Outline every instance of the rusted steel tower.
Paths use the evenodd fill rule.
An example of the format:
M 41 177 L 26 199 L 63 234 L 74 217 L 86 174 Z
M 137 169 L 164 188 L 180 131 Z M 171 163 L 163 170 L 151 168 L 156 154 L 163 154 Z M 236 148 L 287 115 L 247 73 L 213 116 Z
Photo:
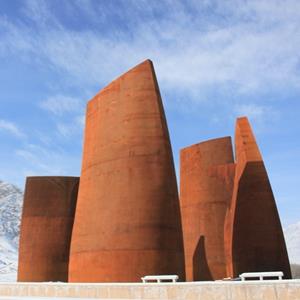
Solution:
M 97 94 L 88 104 L 87 108 L 83 158 L 78 200 L 72 237 L 69 273 L 69 282 L 127 282 L 140 281 L 140 277 L 149 274 L 178 274 L 181 280 L 185 280 L 183 245 L 178 195 L 171 146 L 161 98 L 152 62 L 146 60 L 111 83 Z
M 264 163 L 247 117 L 237 119 L 235 137 L 236 167 L 233 194 L 231 204 L 226 217 L 225 236 L 225 246 L 228 276 L 234 277 L 243 272 L 260 271 L 269 271 L 280 270 L 284 272 L 285 278 L 291 278 L 291 272 L 285 243 L 281 225 L 275 201 Z
M 18 281 L 36 282 L 43 281 L 68 281 L 68 268 L 70 243 L 78 190 L 79 177 L 28 177 L 26 183 L 22 216 L 19 249 Z
M 234 163 L 231 139 L 230 137 L 225 137 L 207 141 L 187 147 L 181 150 L 180 163 L 180 201 L 184 238 L 186 274 L 187 281 L 211 280 L 220 279 L 226 277 L 226 265 L 224 253 L 224 224 L 226 211 L 231 199 L 235 167 Z

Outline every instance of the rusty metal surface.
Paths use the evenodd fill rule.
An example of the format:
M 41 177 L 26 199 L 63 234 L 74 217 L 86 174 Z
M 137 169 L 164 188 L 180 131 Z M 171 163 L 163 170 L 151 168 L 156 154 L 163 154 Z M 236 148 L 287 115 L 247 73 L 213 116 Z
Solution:
M 231 137 L 225 137 L 199 143 L 181 150 L 180 163 L 180 202 L 184 237 L 186 272 L 186 277 L 188 281 L 208 280 L 214 280 L 226 277 L 226 269 L 224 253 L 224 223 L 226 211 L 232 195 L 233 182 L 235 166 L 233 162 L 233 155 Z
M 82 169 L 77 206 L 71 245 L 69 276 L 69 282 L 129 282 L 140 281 L 141 276 L 155 274 L 178 274 L 181 280 L 185 280 L 182 232 L 177 187 L 169 136 L 161 99 L 152 63 L 147 60 L 129 71 L 114 81 L 101 91 L 88 103 L 87 110 Z
M 225 245 L 228 276 L 234 277 L 244 272 L 259 271 L 283 271 L 286 278 L 291 278 L 290 267 L 281 225 L 275 201 L 264 163 L 248 120 L 244 117 L 237 120 L 235 137 L 236 151 L 236 170 L 233 194 L 231 205 L 226 217 L 225 234 Z
M 70 242 L 78 189 L 79 177 L 52 177 L 27 177 L 24 198 L 21 227 L 19 250 L 18 281 L 36 282 L 41 281 L 68 281 L 68 266 Z

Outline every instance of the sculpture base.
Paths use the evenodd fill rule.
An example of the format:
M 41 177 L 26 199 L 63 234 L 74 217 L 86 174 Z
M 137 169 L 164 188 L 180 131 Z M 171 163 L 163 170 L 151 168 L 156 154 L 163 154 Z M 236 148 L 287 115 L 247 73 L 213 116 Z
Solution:
M 300 280 L 272 280 L 268 281 L 226 282 L 222 281 L 210 282 L 161 283 L 109 283 L 97 283 L 93 284 L 73 283 L 0 283 L 0 299 L 36 299 L 40 297 L 45 297 L 51 299 L 90 299 L 146 299 L 150 300 L 161 299 L 167 300 L 171 299 L 192 300 L 235 300 L 252 299 L 259 300 L 263 299 L 274 300 L 298 300 L 300 293 Z

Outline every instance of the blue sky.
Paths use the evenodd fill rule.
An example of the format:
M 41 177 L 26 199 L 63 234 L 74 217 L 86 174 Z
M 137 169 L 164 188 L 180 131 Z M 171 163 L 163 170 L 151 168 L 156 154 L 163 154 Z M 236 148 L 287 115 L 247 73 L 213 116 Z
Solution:
M 299 0 L 221 1 L 197 0 L 193 1 L 131 0 L 118 1 L 60 0 L 42 1 L 0 0 L 0 141 L 0 179 L 16 184 L 23 189 L 25 177 L 31 175 L 79 175 L 80 171 L 85 104 L 89 99 L 112 80 L 133 66 L 148 58 L 154 63 L 165 107 L 177 171 L 179 149 L 188 145 L 209 139 L 234 134 L 235 117 L 245 115 L 249 117 L 267 168 L 284 227 L 300 219 L 300 201 L 299 197 L 300 169 L 300 4 Z

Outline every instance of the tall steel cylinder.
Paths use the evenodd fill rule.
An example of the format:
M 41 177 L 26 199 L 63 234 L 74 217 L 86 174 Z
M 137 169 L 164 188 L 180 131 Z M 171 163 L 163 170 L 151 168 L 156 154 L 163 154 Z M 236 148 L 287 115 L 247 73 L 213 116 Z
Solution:
M 226 211 L 230 201 L 232 193 L 233 182 L 235 167 L 233 159 L 232 143 L 230 137 L 225 137 L 207 141 L 187 147 L 181 150 L 180 161 L 180 201 L 184 238 L 186 274 L 187 281 L 211 280 L 220 279 L 226 277 L 226 267 L 224 251 L 224 224 Z
M 177 274 L 184 280 L 184 262 L 182 234 L 178 195 L 170 141 L 159 89 L 151 60 L 147 60 L 124 74 L 98 93 L 88 104 L 87 109 L 82 168 L 78 199 L 71 245 L 69 281 L 74 282 L 129 282 L 140 281 L 141 276 L 153 274 Z
M 41 281 L 68 281 L 68 268 L 70 243 L 77 197 L 79 177 L 27 177 L 25 189 L 21 226 L 19 248 L 18 281 L 36 282 Z
M 226 268 L 224 252 L 224 224 L 226 211 L 231 198 L 235 166 L 233 162 L 233 154 L 231 141 L 231 137 L 225 137 L 204 142 L 190 146 L 181 150 L 180 157 L 180 201 L 184 238 L 186 273 L 187 281 L 212 280 L 223 278 L 226 276 Z

